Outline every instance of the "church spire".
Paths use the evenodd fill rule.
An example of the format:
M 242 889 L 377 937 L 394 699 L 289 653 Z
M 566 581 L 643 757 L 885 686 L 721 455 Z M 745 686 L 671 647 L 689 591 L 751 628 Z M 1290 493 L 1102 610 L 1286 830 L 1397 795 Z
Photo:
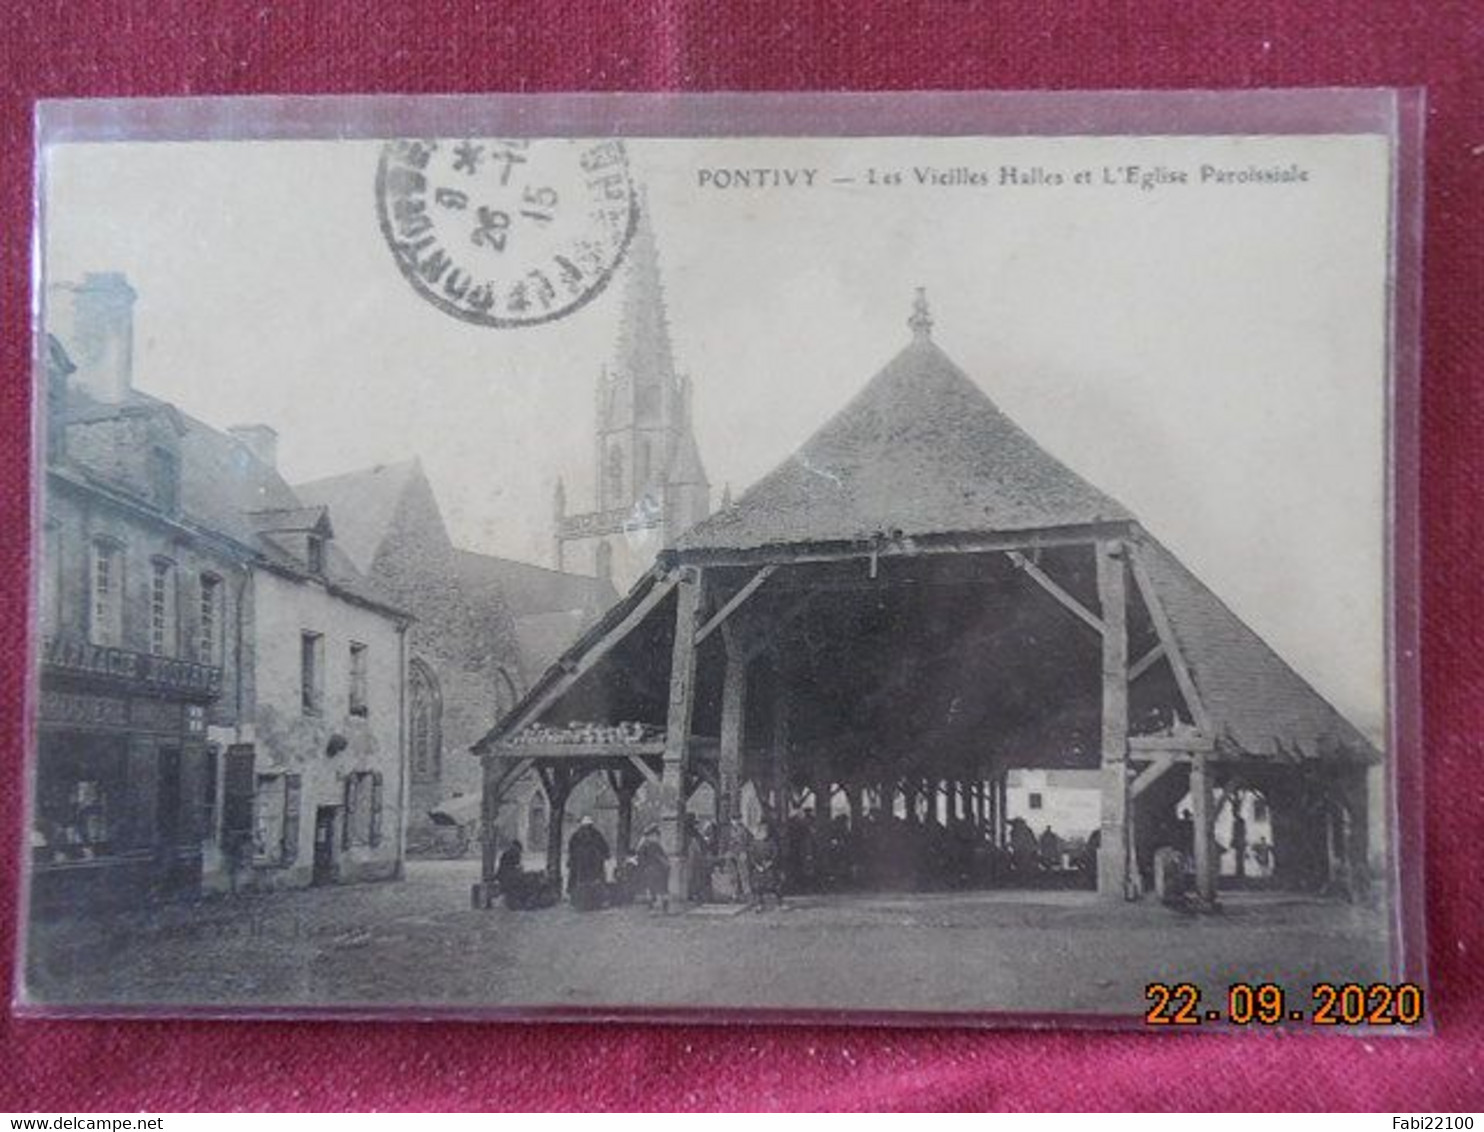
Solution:
M 641 196 L 638 223 L 627 252 L 620 316 L 619 339 L 613 367 L 615 377 L 634 391 L 636 415 L 643 417 L 650 408 L 656 417 L 662 412 L 663 396 L 651 400 L 639 391 L 647 387 L 669 391 L 677 379 L 658 253 L 645 196 Z
M 908 326 L 912 331 L 914 339 L 918 341 L 930 341 L 933 322 L 929 310 L 924 287 L 916 288 L 912 314 L 908 321 Z

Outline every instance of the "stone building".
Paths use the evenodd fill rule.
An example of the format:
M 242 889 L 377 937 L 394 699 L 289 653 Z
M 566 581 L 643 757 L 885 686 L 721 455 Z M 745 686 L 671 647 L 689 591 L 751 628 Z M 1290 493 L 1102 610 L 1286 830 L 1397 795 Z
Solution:
M 596 389 L 593 481 L 596 495 L 593 510 L 569 513 L 564 484 L 559 480 L 554 497 L 554 559 L 557 569 L 588 573 L 610 581 L 622 593 L 651 567 L 659 551 L 710 513 L 710 487 L 692 427 L 692 387 L 690 379 L 676 370 L 656 246 L 647 213 L 643 213 L 629 249 L 624 277 L 619 338 L 613 363 L 599 374 Z
M 408 713 L 409 717 L 410 833 L 413 852 L 448 851 L 432 813 L 445 808 L 453 819 L 475 819 L 478 796 L 481 770 L 467 749 L 522 695 L 530 679 L 582 632 L 617 595 L 601 581 L 457 548 L 451 540 L 433 489 L 418 460 L 357 471 L 297 486 L 299 499 L 336 515 L 337 544 L 374 585 L 416 616 L 409 634 Z M 541 822 L 542 802 L 525 797 L 524 820 Z M 529 826 L 516 822 L 503 831 L 505 836 L 520 836 Z
M 403 678 L 398 639 L 408 620 L 371 589 L 334 545 L 330 516 L 305 509 L 274 468 L 274 432 L 263 426 L 223 433 L 134 387 L 132 289 L 119 274 L 98 274 L 49 288 L 47 300 L 45 475 L 37 593 L 41 644 L 37 750 L 31 843 L 33 908 L 45 914 L 218 888 L 360 879 L 397 873 L 402 855 Z M 316 850 L 315 830 L 334 823 L 333 836 Z M 310 687 L 323 689 L 316 706 L 305 698 Z M 352 710 L 357 693 L 370 709 Z

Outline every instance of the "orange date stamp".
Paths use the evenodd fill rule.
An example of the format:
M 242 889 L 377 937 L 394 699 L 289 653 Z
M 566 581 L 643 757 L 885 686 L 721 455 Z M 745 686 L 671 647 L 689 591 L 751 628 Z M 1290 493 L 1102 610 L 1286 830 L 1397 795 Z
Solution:
M 1410 982 L 1393 983 L 1319 982 L 1306 994 L 1298 995 L 1275 983 L 1232 983 L 1222 995 L 1209 998 L 1198 985 L 1188 982 L 1150 982 L 1144 989 L 1148 1005 L 1144 1021 L 1151 1026 L 1193 1026 L 1205 1024 L 1270 1027 L 1288 1024 L 1345 1027 L 1406 1027 L 1420 1025 L 1425 1015 L 1424 991 L 1418 984 Z

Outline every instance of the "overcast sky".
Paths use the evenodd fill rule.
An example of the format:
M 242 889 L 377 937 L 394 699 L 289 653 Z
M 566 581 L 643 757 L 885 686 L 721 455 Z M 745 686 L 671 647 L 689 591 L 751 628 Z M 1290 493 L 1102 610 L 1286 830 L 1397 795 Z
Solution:
M 1386 148 L 1381 138 L 633 141 L 629 152 L 654 216 L 679 366 L 694 377 L 696 432 L 715 490 L 740 491 L 792 451 L 903 346 L 913 287 L 926 286 L 940 344 L 1003 409 L 1067 464 L 1123 502 L 1304 675 L 1373 735 L 1382 721 Z M 379 146 L 358 141 L 59 146 L 49 160 L 45 268 L 51 281 L 118 269 L 137 287 L 135 383 L 216 425 L 265 420 L 281 432 L 280 467 L 295 481 L 420 455 L 457 541 L 474 548 L 549 564 L 551 488 L 563 475 L 573 511 L 592 506 L 593 380 L 615 345 L 617 288 L 551 325 L 505 331 L 461 323 L 415 295 L 396 268 L 378 228 L 372 188 Z M 815 189 L 721 190 L 699 185 L 702 168 L 818 169 Z M 1200 167 L 1290 166 L 1304 168 L 1307 181 L 1280 184 L 1200 183 Z M 1131 165 L 1188 172 L 1192 182 L 1143 188 L 1102 184 L 1104 167 Z M 986 171 L 990 186 L 916 186 L 912 170 L 924 166 Z M 1006 164 L 1063 174 L 1065 184 L 998 185 Z M 903 171 L 902 186 L 866 185 L 868 169 Z M 1094 170 L 1094 184 L 1074 184 L 1076 170 Z

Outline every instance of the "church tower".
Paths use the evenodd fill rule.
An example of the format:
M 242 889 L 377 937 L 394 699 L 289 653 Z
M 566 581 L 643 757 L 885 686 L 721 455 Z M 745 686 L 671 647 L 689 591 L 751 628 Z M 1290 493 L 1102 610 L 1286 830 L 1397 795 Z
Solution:
M 564 498 L 556 504 L 556 568 L 608 577 L 621 592 L 650 567 L 657 552 L 710 513 L 710 488 L 692 425 L 692 387 L 689 377 L 677 372 L 666 309 L 657 248 L 646 207 L 642 208 L 623 271 L 619 332 L 613 359 L 598 373 L 595 392 L 594 477 L 597 498 L 592 512 L 567 515 Z

